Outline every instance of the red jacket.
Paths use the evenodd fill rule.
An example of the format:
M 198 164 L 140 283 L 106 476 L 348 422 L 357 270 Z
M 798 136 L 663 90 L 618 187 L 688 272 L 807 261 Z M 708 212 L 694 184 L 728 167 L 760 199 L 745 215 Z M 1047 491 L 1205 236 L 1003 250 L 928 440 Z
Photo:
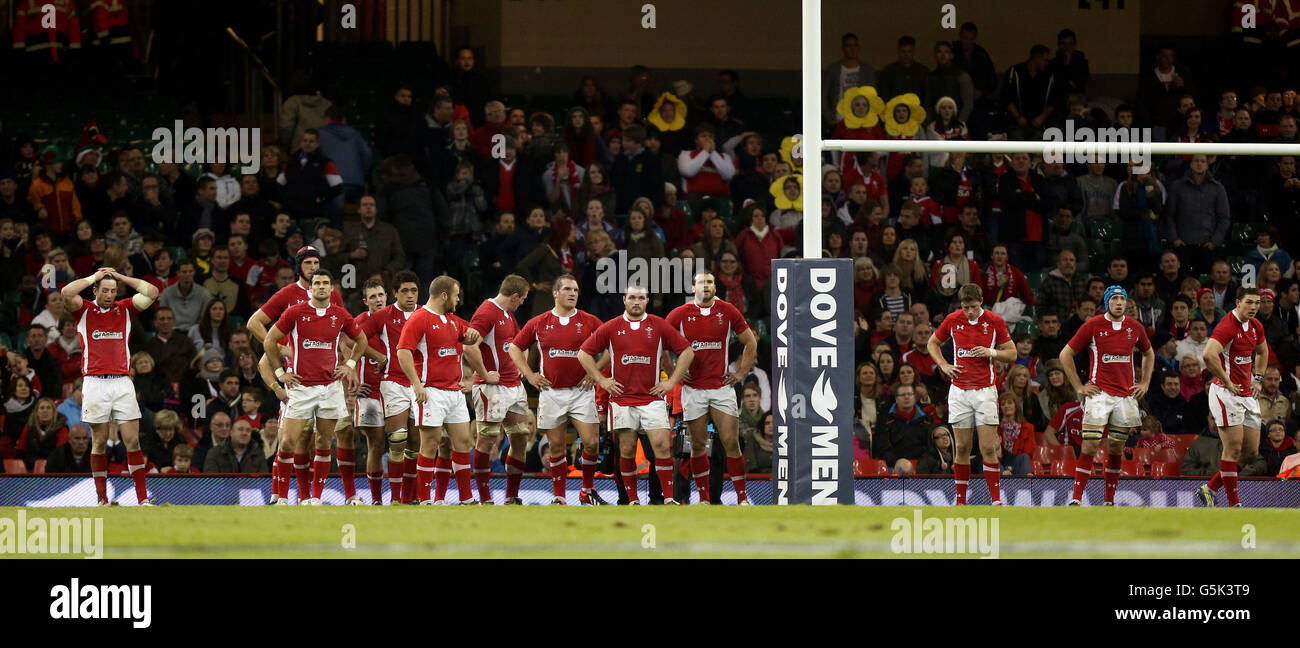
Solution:
M 770 227 L 768 233 L 761 241 L 751 228 L 747 227 L 738 234 L 735 240 L 735 244 L 739 254 L 739 259 L 745 270 L 760 286 L 767 282 L 771 274 L 771 260 L 780 257 L 781 250 L 784 246 L 784 242 L 775 229 Z
M 18 0 L 14 3 L 16 10 L 13 26 L 13 47 L 31 52 L 49 49 L 53 60 L 57 62 L 59 49 L 79 49 L 81 45 L 81 30 L 78 12 L 73 0 Z M 41 25 L 46 15 L 41 8 L 47 4 L 53 5 L 55 11 L 53 15 L 54 27 L 47 29 Z
M 75 354 L 68 354 L 57 340 L 47 345 L 47 350 L 60 364 L 62 370 L 63 380 L 65 384 L 71 383 L 81 376 L 81 372 L 82 352 L 80 351 Z M 61 391 L 57 397 L 62 397 Z
M 984 294 L 984 303 L 991 305 L 1012 297 L 1018 298 L 1028 305 L 1036 305 L 1036 299 L 1022 271 L 1008 263 L 1007 267 L 1010 275 L 1006 285 L 1000 289 L 998 285 L 997 274 L 991 262 L 980 276 L 980 281 Z
M 38 212 L 42 209 L 47 210 L 46 226 L 52 234 L 60 234 L 70 232 L 77 221 L 82 218 L 82 209 L 72 181 L 66 176 L 60 177 L 52 183 L 42 174 L 34 176 L 27 197 L 34 210 Z

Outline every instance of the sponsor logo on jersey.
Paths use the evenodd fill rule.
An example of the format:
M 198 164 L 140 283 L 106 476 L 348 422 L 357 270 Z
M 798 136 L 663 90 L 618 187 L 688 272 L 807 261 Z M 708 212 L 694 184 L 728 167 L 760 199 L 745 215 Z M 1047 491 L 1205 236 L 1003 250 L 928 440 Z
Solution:
M 442 347 L 438 349 L 438 357 L 447 357 L 456 355 L 458 352 L 456 348 L 450 347 Z
M 956 352 L 956 358 L 966 358 L 979 357 L 975 355 L 975 354 L 973 349 L 958 348 Z
M 120 331 L 93 330 L 91 336 L 92 340 L 122 340 L 124 337 L 124 333 Z
M 1102 363 L 1131 363 L 1131 355 L 1102 354 Z
M 333 341 L 320 341 L 307 339 L 302 342 L 302 347 L 304 350 L 321 349 L 326 350 L 333 349 Z
M 697 351 L 702 349 L 719 350 L 722 348 L 722 342 L 717 342 L 693 341 L 691 344 L 692 349 Z
M 553 358 L 561 357 L 576 358 L 578 354 L 578 350 L 573 350 L 550 348 L 548 351 L 548 357 Z
M 650 364 L 652 359 L 648 356 L 641 356 L 628 354 L 624 354 L 621 359 L 622 364 L 626 365 L 629 364 Z
M 1253 356 L 1234 356 L 1233 359 L 1234 364 L 1242 365 L 1251 364 L 1253 361 Z

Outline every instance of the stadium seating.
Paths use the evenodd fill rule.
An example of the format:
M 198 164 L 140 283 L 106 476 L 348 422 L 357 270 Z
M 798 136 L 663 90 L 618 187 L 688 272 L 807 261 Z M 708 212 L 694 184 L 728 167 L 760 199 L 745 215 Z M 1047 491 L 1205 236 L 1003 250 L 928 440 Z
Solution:
M 3 463 L 4 472 L 8 474 L 26 474 L 27 470 L 24 461 L 21 459 L 5 459 Z
M 1152 461 L 1154 454 L 1153 448 L 1132 448 L 1132 459 L 1140 464 L 1145 471 Z
M 1180 464 L 1176 462 L 1168 462 L 1156 461 L 1151 464 L 1151 477 L 1156 478 L 1175 477 L 1180 475 Z
M 888 467 L 884 460 L 876 459 L 859 459 L 854 461 L 855 476 L 860 477 L 869 477 L 884 476 L 889 474 Z
M 1035 292 L 1039 290 L 1045 273 L 1039 272 L 1026 272 L 1025 274 L 1027 282 L 1031 289 Z
M 1135 460 L 1127 459 L 1122 461 L 1121 468 L 1121 475 L 1126 476 L 1145 476 L 1145 472 L 1143 464 Z
M 1177 451 L 1180 458 L 1185 454 L 1187 449 L 1196 439 L 1198 435 L 1194 434 L 1174 434 L 1170 436 L 1178 443 Z
M 1073 477 L 1075 473 L 1076 463 L 1074 459 L 1063 459 L 1061 460 L 1054 460 L 1052 464 L 1051 475 L 1056 476 Z
M 1182 453 L 1172 449 L 1164 449 L 1157 452 L 1152 459 L 1152 463 L 1161 462 L 1166 462 L 1181 463 L 1181 459 Z
M 35 474 L 44 474 L 47 462 L 47 459 L 38 459 L 34 462 L 33 471 L 31 471 Z

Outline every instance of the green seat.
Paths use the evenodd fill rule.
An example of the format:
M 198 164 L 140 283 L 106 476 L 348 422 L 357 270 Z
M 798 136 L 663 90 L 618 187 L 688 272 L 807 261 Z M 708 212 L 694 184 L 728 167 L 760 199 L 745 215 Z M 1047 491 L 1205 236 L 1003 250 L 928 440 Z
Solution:
M 1091 238 L 1106 240 L 1108 241 L 1117 239 L 1121 236 L 1122 230 L 1119 222 L 1111 219 L 1093 219 L 1090 221 L 1091 233 Z
M 1244 271 L 1244 267 L 1248 265 L 1244 257 L 1240 256 L 1229 256 L 1226 260 L 1234 277 L 1241 277 Z
M 1241 246 L 1241 249 L 1248 249 L 1254 245 L 1256 240 L 1255 224 L 1251 223 L 1235 223 L 1230 226 L 1228 244 Z
M 687 225 L 694 226 L 697 222 L 697 215 L 688 200 L 678 200 L 675 204 L 677 209 L 681 210 L 686 216 Z
M 1211 279 L 1209 274 L 1200 274 L 1197 278 L 1202 286 L 1206 286 L 1210 284 Z
M 770 335 L 767 327 L 763 320 L 759 320 L 752 323 L 752 326 L 756 332 L 756 334 L 764 344 L 770 344 Z
M 1026 279 L 1032 291 L 1036 293 L 1041 286 L 1044 275 L 1042 272 L 1025 272 Z

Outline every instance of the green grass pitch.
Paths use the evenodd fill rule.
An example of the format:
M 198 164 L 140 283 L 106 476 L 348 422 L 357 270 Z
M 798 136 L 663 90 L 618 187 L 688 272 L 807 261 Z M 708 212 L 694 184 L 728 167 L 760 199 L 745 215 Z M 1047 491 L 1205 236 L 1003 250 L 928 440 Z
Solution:
M 27 517 L 104 517 L 104 557 L 188 558 L 509 557 L 890 557 L 903 520 L 912 525 L 916 507 L 418 507 L 282 507 L 174 506 L 154 508 L 27 509 Z M 1300 515 L 1286 509 L 1063 508 L 923 507 L 923 518 L 967 517 L 997 519 L 999 557 L 1300 557 Z M 16 519 L 17 509 L 0 507 L 0 516 Z M 1253 541 L 1254 548 L 1243 547 L 1243 539 Z

